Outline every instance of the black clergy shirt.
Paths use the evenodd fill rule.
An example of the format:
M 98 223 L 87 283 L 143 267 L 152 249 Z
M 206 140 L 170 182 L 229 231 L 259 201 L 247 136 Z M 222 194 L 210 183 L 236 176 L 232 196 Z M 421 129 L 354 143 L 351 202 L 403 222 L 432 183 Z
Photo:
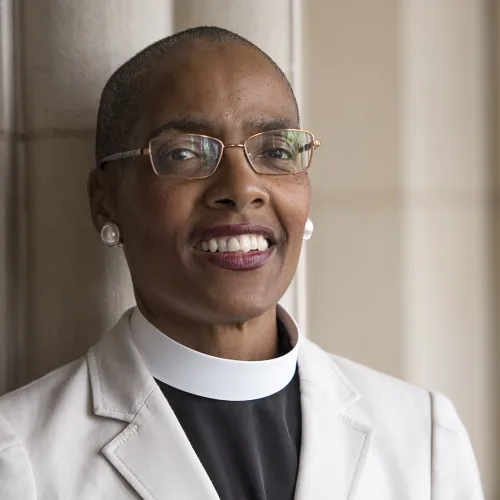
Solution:
M 184 392 L 159 382 L 161 388 L 219 495 L 221 500 L 292 500 L 294 495 L 299 459 L 301 436 L 301 420 L 299 380 L 297 371 L 291 382 L 279 392 L 264 398 L 248 401 L 224 401 L 205 398 Z
M 171 379 L 172 383 L 163 382 L 160 376 L 155 376 L 156 381 L 174 412 L 187 437 L 214 486 L 221 500 L 293 500 L 298 472 L 301 441 L 301 411 L 298 367 L 290 338 L 283 323 L 278 319 L 278 329 L 280 354 L 271 370 L 267 367 L 264 374 L 277 380 L 264 384 L 259 362 L 234 362 L 234 373 L 230 363 L 219 359 L 210 360 L 206 355 L 193 353 L 156 331 L 137 310 L 131 323 L 131 330 L 141 353 L 152 371 Z M 222 362 L 226 374 L 234 375 L 236 381 L 228 381 L 227 387 L 221 390 L 228 390 L 229 398 L 215 397 L 212 392 L 209 397 L 173 386 L 177 381 L 179 387 L 184 384 L 202 392 L 206 390 L 199 386 L 203 373 L 198 374 L 196 360 L 201 363 L 206 375 L 210 375 L 209 369 L 213 365 L 215 372 Z M 258 390 L 268 390 L 265 386 L 276 387 L 282 373 L 280 367 L 289 372 L 289 383 L 263 397 L 240 399 L 237 392 L 239 374 L 243 379 L 241 385 L 243 394 L 252 393 L 252 378 L 248 379 L 249 374 L 255 373 Z M 175 371 L 165 367 L 161 360 L 170 358 L 171 363 L 185 355 L 189 369 L 184 370 L 181 362 Z M 256 371 L 248 372 L 248 363 L 256 363 L 249 368 Z M 219 379 L 221 387 L 225 385 L 224 379 Z

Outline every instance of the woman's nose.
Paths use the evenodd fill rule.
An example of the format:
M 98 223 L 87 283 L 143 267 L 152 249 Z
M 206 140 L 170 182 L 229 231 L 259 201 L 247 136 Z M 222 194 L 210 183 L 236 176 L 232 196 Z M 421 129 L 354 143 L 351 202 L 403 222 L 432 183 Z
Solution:
M 260 175 L 255 172 L 248 161 L 243 147 L 236 145 L 225 148 L 222 159 L 215 173 L 209 178 L 210 183 L 205 196 L 205 201 L 208 206 L 213 209 L 222 209 L 240 212 L 250 208 L 260 208 L 269 202 L 269 193 L 266 187 L 265 176 Z

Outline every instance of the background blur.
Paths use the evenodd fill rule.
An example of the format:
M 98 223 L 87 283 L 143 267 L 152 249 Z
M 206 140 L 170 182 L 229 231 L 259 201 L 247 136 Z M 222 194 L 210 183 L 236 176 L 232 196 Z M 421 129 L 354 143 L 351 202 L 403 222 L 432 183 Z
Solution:
M 147 44 L 176 31 L 195 25 L 220 25 L 242 34 L 266 50 L 286 72 L 299 96 L 304 125 L 323 141 L 311 171 L 314 196 L 311 216 L 317 229 L 306 247 L 296 280 L 284 300 L 310 337 L 329 350 L 452 397 L 469 431 L 480 462 L 488 499 L 500 499 L 497 474 L 500 456 L 499 432 L 500 332 L 496 311 L 500 300 L 498 190 L 500 185 L 499 106 L 500 0 L 145 0 L 0 0 L 0 393 L 16 387 L 83 353 L 133 301 L 128 275 L 120 252 L 105 249 L 91 225 L 86 198 L 86 178 L 93 165 L 93 138 L 97 104 L 102 86 L 115 68 Z

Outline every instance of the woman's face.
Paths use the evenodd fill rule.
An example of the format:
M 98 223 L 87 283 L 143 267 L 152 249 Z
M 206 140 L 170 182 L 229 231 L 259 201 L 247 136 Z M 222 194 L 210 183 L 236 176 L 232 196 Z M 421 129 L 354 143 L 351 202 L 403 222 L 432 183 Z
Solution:
M 301 248 L 303 232 L 309 210 L 310 186 L 307 173 L 282 176 L 258 175 L 249 165 L 241 148 L 230 148 L 225 151 L 217 171 L 210 178 L 195 180 L 170 179 L 155 176 L 147 156 L 123 164 L 123 178 L 117 192 L 116 215 L 138 300 L 154 311 L 167 311 L 187 319 L 213 323 L 243 322 L 260 315 L 274 306 L 287 289 L 295 272 Z M 287 85 L 268 61 L 250 48 L 238 45 L 216 45 L 199 42 L 158 67 L 153 76 L 141 119 L 133 134 L 132 148 L 142 147 L 153 132 L 173 122 L 191 122 L 189 132 L 215 137 L 227 144 L 240 144 L 248 137 L 265 129 L 299 126 L 295 105 Z M 270 231 L 272 243 L 268 257 L 254 269 L 229 269 L 200 248 L 211 229 L 242 224 L 262 226 Z

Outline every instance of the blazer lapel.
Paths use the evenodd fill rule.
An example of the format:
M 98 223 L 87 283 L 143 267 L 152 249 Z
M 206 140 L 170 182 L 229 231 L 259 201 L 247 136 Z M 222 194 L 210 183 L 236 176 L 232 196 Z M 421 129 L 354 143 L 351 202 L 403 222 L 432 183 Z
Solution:
M 88 361 L 95 415 L 125 422 L 125 428 L 103 448 L 102 453 L 143 500 L 169 500 L 173 499 L 219 500 L 216 491 L 169 405 L 148 370 L 131 337 L 129 326 L 130 312 L 125 314 L 115 328 L 88 352 Z M 306 339 L 302 339 L 299 351 L 299 368 L 303 421 L 302 446 L 295 498 L 299 500 L 354 500 L 374 433 L 356 391 L 346 379 L 332 357 Z
M 215 489 L 171 408 L 149 372 L 131 337 L 129 329 L 129 313 L 127 313 L 113 330 L 98 344 L 89 351 L 88 358 L 95 413 L 101 416 L 121 420 L 129 424 L 102 449 L 102 453 L 138 494 L 142 499 L 153 500 L 189 499 L 198 500 L 220 500 Z
M 184 499 L 215 500 L 219 498 L 206 472 L 189 442 L 174 414 L 160 390 L 156 389 L 147 400 L 131 424 L 102 450 L 104 454 L 142 498 L 150 500 Z
M 355 500 L 356 490 L 362 476 L 364 465 L 374 433 L 371 424 L 360 404 L 358 393 L 345 378 L 331 356 L 304 338 L 299 353 L 299 372 L 301 380 L 301 396 L 303 420 L 302 446 L 295 500 Z

